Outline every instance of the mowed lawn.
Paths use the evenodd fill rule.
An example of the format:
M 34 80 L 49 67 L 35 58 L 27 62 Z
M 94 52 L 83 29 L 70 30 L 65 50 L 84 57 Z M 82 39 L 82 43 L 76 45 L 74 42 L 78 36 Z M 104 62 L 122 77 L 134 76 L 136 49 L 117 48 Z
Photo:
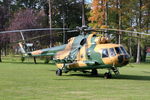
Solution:
M 36 64 L 25 62 L 26 63 L 14 62 L 13 63 L 7 62 L 2 62 L 4 63 L 0 63 L 0 100 L 150 100 L 150 64 L 135 64 L 129 65 L 120 69 L 121 76 L 117 76 L 113 75 L 113 79 L 105 79 L 104 80 L 103 75 L 106 70 L 99 70 L 100 75 L 98 76 L 93 77 L 88 74 L 84 74 L 80 72 L 70 72 L 66 74 L 63 74 L 63 76 L 56 76 L 55 74 L 56 66 L 53 64 Z

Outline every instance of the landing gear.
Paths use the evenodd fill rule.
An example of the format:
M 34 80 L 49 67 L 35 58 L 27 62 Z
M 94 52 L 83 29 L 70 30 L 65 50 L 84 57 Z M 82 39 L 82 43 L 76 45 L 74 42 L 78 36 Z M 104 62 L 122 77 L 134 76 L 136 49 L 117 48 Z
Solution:
M 112 78 L 112 74 L 110 72 L 106 72 L 104 75 L 104 78 L 107 79 L 111 79 Z
M 57 69 L 56 72 L 57 77 L 58 76 L 62 76 L 62 69 Z
M 119 75 L 120 74 L 118 68 L 114 67 L 112 69 L 115 74 L 115 75 Z
M 113 67 L 107 70 L 109 71 L 105 73 L 104 76 L 105 79 L 109 79 L 113 77 L 112 76 L 111 72 L 113 71 L 115 74 L 115 75 L 119 75 L 120 74 L 118 68 L 117 67 Z
M 25 60 L 25 57 L 22 56 L 21 58 L 22 64 Z
M 34 64 L 37 64 L 36 59 L 36 57 L 34 57 Z
M 91 74 L 94 75 L 98 75 L 98 73 L 97 69 L 92 69 Z

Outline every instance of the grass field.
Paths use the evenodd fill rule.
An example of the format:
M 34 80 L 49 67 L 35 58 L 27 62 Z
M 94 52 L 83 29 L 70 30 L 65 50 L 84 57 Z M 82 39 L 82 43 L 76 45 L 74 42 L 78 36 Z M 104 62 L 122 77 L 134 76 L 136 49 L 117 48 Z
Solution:
M 90 76 L 89 74 L 85 74 L 78 72 L 72 72 L 65 74 L 62 75 L 64 76 L 56 76 L 55 74 L 56 66 L 53 64 L 34 64 L 30 62 L 21 63 L 19 62 L 9 62 L 5 61 L 2 63 L 0 63 L 0 100 L 149 100 L 150 98 L 150 64 L 132 64 L 132 66 L 127 66 L 120 69 L 120 71 L 121 75 L 117 77 L 113 74 L 113 79 L 105 79 L 104 80 L 103 75 L 106 70 L 99 70 L 100 75 L 95 77 Z

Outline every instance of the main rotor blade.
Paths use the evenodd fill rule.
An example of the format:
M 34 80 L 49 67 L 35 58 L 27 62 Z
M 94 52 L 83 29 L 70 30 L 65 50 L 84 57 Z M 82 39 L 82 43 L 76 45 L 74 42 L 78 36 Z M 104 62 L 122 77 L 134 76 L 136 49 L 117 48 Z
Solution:
M 19 30 L 5 31 L 0 32 L 0 34 L 6 33 L 10 33 L 23 32 L 36 31 L 42 31 L 51 30 L 55 31 L 64 30 L 69 30 L 69 28 L 41 28 L 37 29 L 27 29 Z
M 46 35 L 37 36 L 32 38 L 28 38 L 27 37 L 26 42 L 28 41 L 37 39 L 43 37 L 49 36 L 49 34 L 45 34 Z M 20 40 L 12 42 L 9 44 L 12 45 L 16 44 L 20 42 L 24 42 L 24 40 Z M 58 34 L 64 34 L 61 32 L 57 32 L 59 33 L 55 33 Z
M 150 41 L 150 39 L 140 37 L 134 36 L 125 36 L 131 38 L 143 39 L 143 41 Z
M 120 32 L 133 33 L 143 35 L 148 35 L 149 37 L 150 34 L 148 34 L 144 32 L 131 31 L 123 30 L 115 29 L 111 29 L 107 28 L 109 29 L 105 28 L 101 28 L 103 29 L 95 29 L 98 30 L 103 30 L 116 31 Z

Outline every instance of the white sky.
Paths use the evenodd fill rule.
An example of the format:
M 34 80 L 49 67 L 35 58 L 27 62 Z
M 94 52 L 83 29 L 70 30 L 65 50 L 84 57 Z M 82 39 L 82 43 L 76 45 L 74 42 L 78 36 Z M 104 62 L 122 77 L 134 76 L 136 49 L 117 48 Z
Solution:
M 93 1 L 91 0 L 84 0 L 88 3 L 91 3 Z

